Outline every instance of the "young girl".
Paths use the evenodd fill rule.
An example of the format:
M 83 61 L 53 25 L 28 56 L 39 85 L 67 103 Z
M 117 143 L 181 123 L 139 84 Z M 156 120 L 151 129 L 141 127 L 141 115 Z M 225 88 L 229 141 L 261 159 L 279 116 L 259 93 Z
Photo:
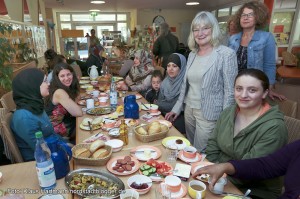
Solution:
M 159 70 L 155 70 L 152 75 L 151 79 L 151 83 L 152 87 L 145 92 L 145 99 L 150 103 L 156 103 L 156 102 L 158 98 L 160 87 L 161 83 L 163 79 L 163 77 L 160 71 Z

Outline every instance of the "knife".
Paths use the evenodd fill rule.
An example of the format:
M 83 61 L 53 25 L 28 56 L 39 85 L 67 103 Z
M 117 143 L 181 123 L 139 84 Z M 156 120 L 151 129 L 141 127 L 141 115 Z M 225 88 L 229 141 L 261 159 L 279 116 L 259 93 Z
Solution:
M 144 153 L 145 150 L 136 150 L 138 151 L 134 151 L 130 152 L 131 154 L 140 153 Z M 154 150 L 148 150 L 152 153 L 157 152 Z
M 90 130 L 90 133 L 93 133 L 93 130 L 92 125 L 90 121 L 88 121 L 89 126 Z
M 142 101 L 141 104 L 147 109 L 145 110 L 149 110 L 149 109 Z

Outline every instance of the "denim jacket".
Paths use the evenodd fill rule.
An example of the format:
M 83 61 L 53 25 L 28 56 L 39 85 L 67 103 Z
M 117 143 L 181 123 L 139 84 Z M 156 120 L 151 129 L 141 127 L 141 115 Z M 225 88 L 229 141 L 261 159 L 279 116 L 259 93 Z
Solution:
M 274 37 L 270 32 L 260 31 L 262 30 L 256 30 L 251 40 L 248 45 L 247 52 L 247 68 L 253 68 L 261 70 L 268 76 L 270 84 L 272 85 L 275 83 L 276 71 L 276 62 L 275 58 L 276 54 L 275 52 L 276 48 L 276 45 Z M 241 42 L 242 32 L 239 33 L 231 36 L 229 40 L 229 47 L 236 51 L 237 52 Z

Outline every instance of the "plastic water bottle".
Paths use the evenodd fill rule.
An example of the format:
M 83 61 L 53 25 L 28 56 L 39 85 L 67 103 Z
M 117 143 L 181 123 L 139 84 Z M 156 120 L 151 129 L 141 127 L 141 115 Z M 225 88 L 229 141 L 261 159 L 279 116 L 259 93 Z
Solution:
M 44 190 L 53 189 L 56 185 L 56 179 L 54 166 L 53 162 L 51 158 L 51 152 L 43 138 L 42 132 L 38 131 L 35 135 L 37 140 L 36 143 L 35 151 L 34 155 L 36 162 L 36 166 L 37 174 L 39 182 L 41 189 L 46 189 Z
M 116 108 L 117 106 L 118 101 L 117 97 L 117 93 L 116 86 L 113 76 L 111 80 L 110 95 L 110 103 L 111 107 Z

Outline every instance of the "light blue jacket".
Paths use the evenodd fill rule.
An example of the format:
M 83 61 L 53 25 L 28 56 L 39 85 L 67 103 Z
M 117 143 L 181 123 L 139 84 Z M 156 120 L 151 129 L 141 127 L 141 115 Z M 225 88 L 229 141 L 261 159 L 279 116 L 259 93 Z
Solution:
M 276 55 L 275 51 L 277 50 L 276 45 L 274 37 L 272 33 L 259 30 L 256 30 L 251 40 L 248 45 L 247 52 L 247 68 L 253 68 L 258 69 L 262 71 L 268 76 L 270 84 L 272 85 L 275 83 L 276 71 L 276 61 L 275 59 Z M 236 51 L 237 52 L 241 42 L 242 32 L 239 33 L 231 36 L 229 40 L 229 47 Z
M 18 147 L 25 162 L 26 161 L 30 161 L 34 160 L 34 154 L 36 141 L 35 134 L 38 131 L 42 131 L 44 138 L 45 138 L 54 133 L 54 130 L 49 118 L 45 111 L 40 115 L 36 115 L 27 110 L 23 109 L 18 109 L 13 114 L 10 126 L 15 138 Z
M 199 87 L 201 98 L 199 101 L 204 118 L 208 120 L 217 120 L 221 112 L 227 107 L 234 104 L 234 81 L 238 71 L 237 60 L 236 55 L 233 50 L 225 46 L 221 45 L 215 48 L 214 48 L 207 63 L 209 64 L 201 80 L 202 82 L 201 87 Z M 197 53 L 191 52 L 189 55 L 187 63 L 187 68 L 184 79 L 179 98 L 171 111 L 179 115 L 183 108 L 184 103 L 189 104 L 185 99 L 189 86 L 187 80 L 187 73 L 195 59 Z

